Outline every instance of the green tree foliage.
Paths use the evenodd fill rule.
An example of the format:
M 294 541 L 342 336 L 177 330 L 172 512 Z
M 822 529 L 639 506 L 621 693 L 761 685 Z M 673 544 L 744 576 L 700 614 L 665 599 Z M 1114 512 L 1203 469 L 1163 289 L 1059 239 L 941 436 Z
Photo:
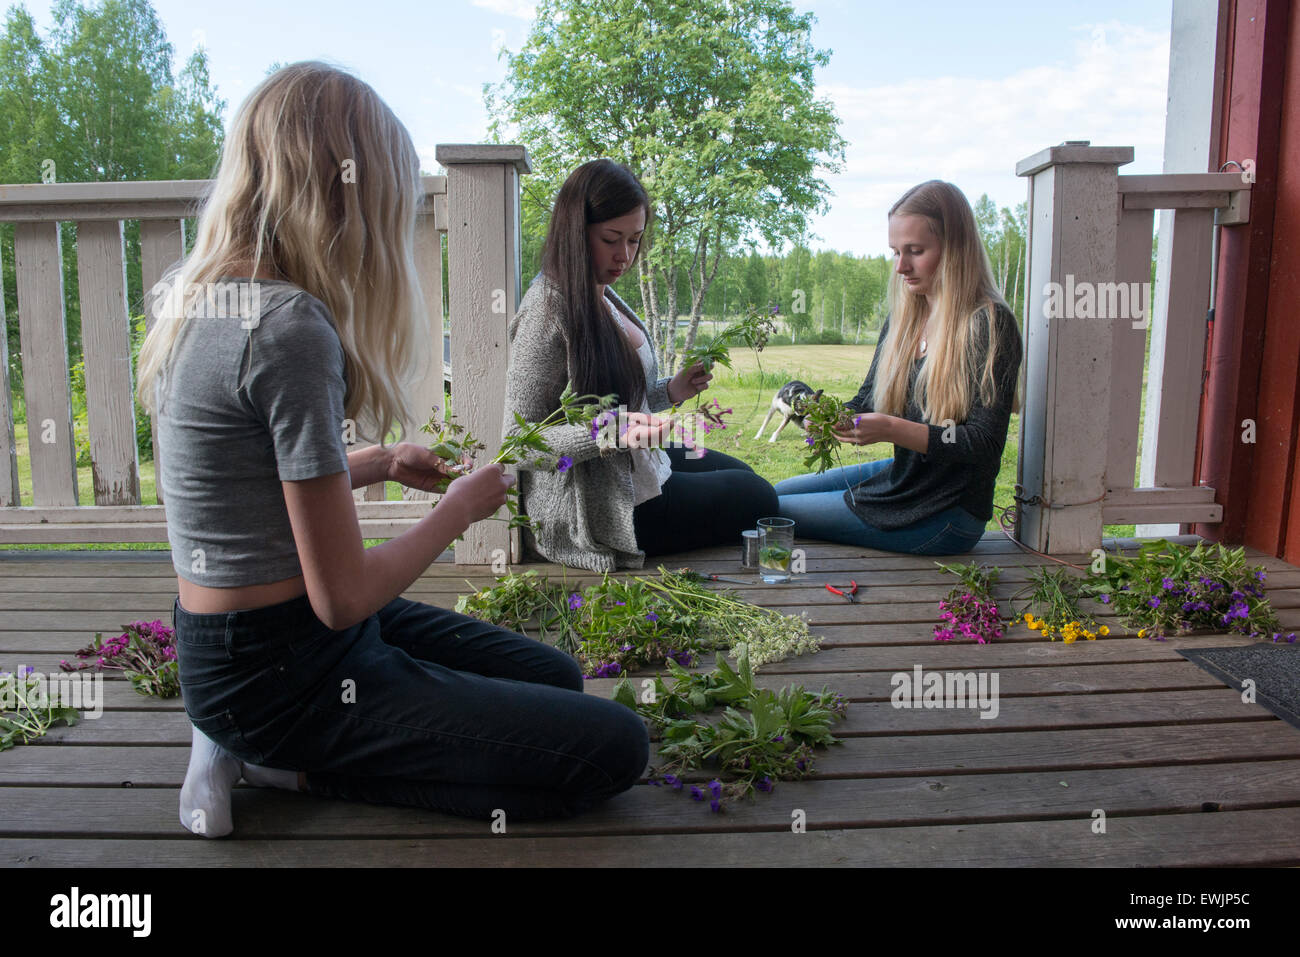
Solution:
M 484 87 L 496 137 L 506 131 L 529 146 L 536 171 L 523 201 L 524 228 L 533 241 L 545 231 L 551 201 L 564 177 L 577 165 L 599 156 L 625 163 L 640 175 L 655 205 L 655 221 L 635 278 L 643 308 L 666 369 L 675 363 L 675 335 L 664 335 L 676 325 L 683 276 L 690 320 L 685 346 L 692 345 L 708 294 L 729 251 L 759 241 L 777 249 L 805 233 L 809 216 L 826 208 L 827 185 L 818 173 L 839 170 L 845 152 L 833 107 L 815 96 L 813 71 L 830 57 L 810 44 L 812 14 L 800 14 L 785 0 L 542 0 L 527 41 L 518 55 L 506 52 L 507 78 L 499 87 Z M 536 267 L 535 252 L 524 268 Z
M 1026 274 L 1027 203 L 1019 203 L 1014 210 L 1005 207 L 999 211 L 986 193 L 973 206 L 977 227 L 988 254 L 997 286 L 1017 316 L 1022 315 Z
M 52 9 L 53 26 L 48 37 L 41 38 L 29 13 L 19 4 L 8 9 L 0 39 L 0 183 L 119 181 L 207 178 L 212 175 L 220 150 L 224 104 L 211 85 L 205 51 L 197 49 L 176 74 L 173 70 L 174 50 L 148 0 L 105 0 L 97 6 L 84 6 L 71 0 L 59 0 Z M 63 273 L 71 366 L 81 360 L 80 322 L 74 224 L 61 226 Z M 13 264 L 13 226 L 0 227 L 10 359 L 15 390 L 19 386 L 18 311 Z M 128 302 L 134 314 L 144 310 L 137 221 L 127 223 Z

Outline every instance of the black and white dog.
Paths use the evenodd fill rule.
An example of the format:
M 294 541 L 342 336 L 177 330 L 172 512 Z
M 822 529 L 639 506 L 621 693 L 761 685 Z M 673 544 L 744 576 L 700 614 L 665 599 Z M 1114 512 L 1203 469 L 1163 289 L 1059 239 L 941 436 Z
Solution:
M 794 421 L 800 428 L 805 428 L 804 403 L 816 394 L 806 383 L 796 380 L 788 382 L 779 389 L 773 399 L 768 413 L 755 436 L 756 441 L 773 417 L 778 414 L 783 416 L 782 421 L 769 438 L 769 442 L 775 442 L 780 433 L 790 421 Z

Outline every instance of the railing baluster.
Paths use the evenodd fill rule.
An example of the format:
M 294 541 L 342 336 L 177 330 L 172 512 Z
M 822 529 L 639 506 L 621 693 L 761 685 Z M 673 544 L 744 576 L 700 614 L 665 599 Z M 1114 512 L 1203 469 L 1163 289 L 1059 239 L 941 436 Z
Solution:
M 141 220 L 140 227 L 142 278 L 146 332 L 151 331 L 155 322 L 154 310 L 156 298 L 152 291 L 162 278 L 168 268 L 184 257 L 184 219 L 166 220 Z M 163 504 L 163 493 L 161 480 L 162 450 L 159 441 L 156 417 L 151 416 L 151 426 L 156 497 L 158 504 Z
M 62 260 L 58 222 L 17 222 L 15 232 L 15 260 L 24 388 L 35 507 L 79 505 L 75 466 L 75 450 L 68 371 L 69 363 L 63 293 Z
M 0 436 L 3 446 L 0 450 L 0 507 L 20 505 L 20 500 L 11 386 L 9 371 L 8 332 L 0 333 L 0 410 L 2 414 Z M 7 330 L 6 312 L 3 291 L 3 270 L 0 268 L 0 330 Z
M 127 306 L 123 222 L 95 220 L 77 223 L 78 268 L 87 411 L 94 496 L 96 505 L 140 505 L 140 490 L 134 408 L 131 398 L 131 367 L 129 319 Z
M 1168 279 L 1158 290 L 1153 318 L 1141 470 L 1142 487 L 1168 487 L 1191 486 L 1194 477 L 1196 435 L 1200 406 L 1208 301 L 1213 209 L 1183 207 L 1170 214 L 1172 235 L 1161 234 L 1162 246 L 1169 251 Z
M 1149 289 L 1153 226 L 1153 211 L 1149 209 L 1121 209 L 1117 239 L 1116 282 L 1126 287 L 1130 317 L 1111 320 L 1112 350 L 1110 385 L 1110 408 L 1106 478 L 1106 489 L 1132 489 L 1135 481 L 1137 442 L 1147 328 L 1133 328 L 1140 308 L 1145 308 L 1144 325 L 1149 328 L 1151 311 L 1149 293 L 1143 298 L 1143 290 Z M 1136 306 L 1132 300 L 1135 290 L 1140 298 Z

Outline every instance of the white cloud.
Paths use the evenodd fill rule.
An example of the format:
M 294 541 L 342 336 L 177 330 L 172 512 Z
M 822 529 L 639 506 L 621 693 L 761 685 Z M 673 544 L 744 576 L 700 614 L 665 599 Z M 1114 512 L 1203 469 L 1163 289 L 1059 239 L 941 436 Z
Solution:
M 499 14 L 530 21 L 534 19 L 536 11 L 535 5 L 521 0 L 472 0 L 472 5 Z
M 1090 140 L 1093 145 L 1135 146 L 1135 161 L 1120 172 L 1160 172 L 1162 163 L 1170 35 L 1117 22 L 1077 27 L 1074 42 L 1055 64 L 1028 66 L 997 78 L 933 76 L 870 87 L 821 85 L 818 94 L 832 100 L 841 119 L 841 133 L 849 143 L 843 172 L 827 177 L 834 192 L 829 213 L 812 224 L 826 246 L 870 255 L 886 251 L 886 217 L 889 206 L 912 184 L 937 177 L 955 182 L 973 201 L 985 191 L 1000 206 L 1013 206 L 1026 198 L 1027 181 L 1014 175 L 1017 161 L 1067 139 Z

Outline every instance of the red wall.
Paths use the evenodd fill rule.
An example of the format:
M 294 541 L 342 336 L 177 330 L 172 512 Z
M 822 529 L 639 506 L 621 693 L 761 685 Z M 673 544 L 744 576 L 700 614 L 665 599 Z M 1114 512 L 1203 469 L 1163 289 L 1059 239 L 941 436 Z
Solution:
M 1215 327 L 1211 339 L 1208 382 L 1201 423 L 1198 482 L 1214 487 L 1225 514 L 1222 525 L 1195 525 L 1192 530 L 1208 538 L 1256 547 L 1300 565 L 1300 495 L 1294 495 L 1300 462 L 1300 89 L 1300 18 L 1291 0 L 1227 0 L 1228 18 L 1220 162 L 1255 160 L 1250 224 L 1221 229 Z M 1243 419 L 1256 422 L 1255 444 L 1242 442 Z

